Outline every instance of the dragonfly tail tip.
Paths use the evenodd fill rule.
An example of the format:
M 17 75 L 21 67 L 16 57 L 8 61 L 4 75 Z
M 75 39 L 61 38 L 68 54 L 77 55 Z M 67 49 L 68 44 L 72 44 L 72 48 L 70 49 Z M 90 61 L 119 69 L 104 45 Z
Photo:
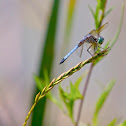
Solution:
M 63 63 L 65 61 L 64 57 L 60 62 L 59 65 Z

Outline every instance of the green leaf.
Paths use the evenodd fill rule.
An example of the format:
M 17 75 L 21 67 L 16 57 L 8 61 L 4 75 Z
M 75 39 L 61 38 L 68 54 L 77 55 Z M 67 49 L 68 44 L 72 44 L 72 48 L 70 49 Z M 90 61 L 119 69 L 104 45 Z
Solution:
M 76 0 L 69 0 L 69 3 L 67 13 L 66 23 L 65 30 L 64 40 L 65 44 L 68 44 L 69 43 L 69 39 L 71 31 L 73 20 L 74 12 L 75 10 Z
M 74 104 L 73 100 L 68 99 L 70 100 L 68 100 L 67 95 L 68 97 L 68 93 L 67 93 L 63 90 L 61 86 L 59 86 L 59 89 L 61 98 L 65 104 L 66 107 L 68 111 L 68 115 L 71 119 L 73 123 L 75 122 L 73 118 L 73 106 Z
M 114 9 L 112 8 L 111 8 L 104 14 L 104 18 Z
M 43 71 L 44 73 L 45 86 L 47 86 L 50 82 L 49 75 L 47 71 L 47 69 Z
M 105 49 L 109 47 L 110 43 L 110 41 L 109 41 L 105 44 L 104 49 Z
M 82 99 L 83 97 L 80 92 L 79 90 L 79 86 L 82 81 L 82 79 L 86 76 L 88 72 L 86 71 L 85 73 L 76 80 L 74 84 L 72 84 L 71 80 L 70 83 L 70 92 L 69 94 L 67 90 L 67 92 L 62 92 L 64 96 L 65 99 L 69 100 L 73 100 Z M 61 88 L 61 87 L 60 86 L 60 88 Z
M 121 14 L 120 23 L 118 27 L 117 31 L 114 38 L 111 42 L 111 46 L 110 47 L 112 48 L 116 42 L 118 38 L 121 31 L 123 22 L 124 14 L 125 7 L 125 3 L 123 1 L 122 6 L 121 10 L 122 8 Z
M 88 7 L 90 10 L 92 14 L 92 15 L 94 18 L 95 20 L 95 14 L 93 10 L 89 4 Z
M 126 120 L 121 124 L 117 126 L 126 126 Z
M 107 98 L 113 87 L 115 83 L 115 80 L 113 80 L 109 82 L 101 95 L 96 104 L 95 110 L 93 118 L 93 126 L 98 126 L 98 115 L 103 105 Z
M 111 121 L 108 125 L 109 126 L 115 126 L 115 124 L 117 120 L 118 119 L 115 119 Z
M 97 5 L 95 13 L 95 24 L 97 30 L 101 25 L 102 22 L 104 18 L 105 7 L 106 5 L 106 0 L 97 0 L 98 4 L 97 2 Z
M 83 97 L 80 92 L 78 88 L 74 85 L 73 86 L 72 82 L 70 82 L 70 93 L 66 92 L 60 87 L 60 89 L 59 89 L 61 94 L 65 100 L 69 101 L 71 101 L 69 100 L 74 101 L 78 99 L 82 99 Z M 62 89 L 62 90 L 61 91 L 61 89 Z
M 74 102 L 78 99 L 82 99 L 83 97 L 80 92 L 79 90 L 79 86 L 83 78 L 86 76 L 87 72 L 87 70 L 82 76 L 78 78 L 74 84 L 73 85 L 71 81 L 70 84 L 70 91 L 67 90 L 67 92 L 64 91 L 61 86 L 59 86 L 59 90 L 62 101 L 64 102 L 66 107 L 68 111 L 68 114 L 74 124 L 75 122 L 73 118 L 73 112 Z
M 102 10 L 104 10 L 106 2 L 106 0 L 97 0 L 99 8 Z
M 62 111 L 63 109 L 62 104 L 61 103 L 58 99 L 53 96 L 51 92 L 48 92 L 46 95 L 46 97 L 59 107 Z
M 45 84 L 43 81 L 42 83 L 42 81 L 38 76 L 34 75 L 34 79 L 38 88 L 40 91 L 44 88 Z
M 35 75 L 34 74 L 34 79 L 36 83 L 39 90 L 42 91 L 44 87 L 48 85 L 49 83 L 49 77 L 47 71 L 45 71 L 44 73 L 45 79 L 44 77 L 44 81 L 43 81 L 38 77 Z M 59 100 L 54 97 L 51 92 L 50 90 L 46 95 L 46 97 L 50 100 L 60 108 L 62 109 L 62 105 L 59 101 Z
M 95 26 L 97 30 L 99 27 L 99 19 L 98 21 L 99 17 L 99 9 L 100 11 L 98 3 L 96 8 L 95 15 Z
M 78 87 L 80 83 L 79 83 L 75 85 L 76 84 L 73 85 L 71 81 L 70 84 L 70 95 L 68 96 L 71 96 L 67 98 L 74 101 L 77 99 L 82 99 L 83 97 L 80 92 L 79 89 L 79 87 Z
M 49 78 L 49 76 L 47 70 L 44 71 L 44 76 L 43 80 L 39 78 L 39 77 L 34 74 L 34 79 L 36 83 L 37 87 L 40 91 L 42 91 L 44 87 L 48 85 L 50 81 Z
M 77 79 L 74 84 L 76 88 L 77 87 L 78 88 L 83 79 L 84 77 L 85 79 L 85 77 L 88 73 L 88 71 L 85 71 L 84 74 Z
M 39 73 L 38 74 L 41 79 L 44 80 L 44 70 L 47 70 L 48 71 L 49 79 L 50 77 L 54 56 L 54 51 L 55 43 L 56 31 L 58 16 L 59 6 L 60 0 L 54 0 L 54 1 L 49 22 L 48 25 L 47 33 L 45 37 L 44 46 L 42 41 L 43 53 L 42 52 L 40 60 L 40 64 Z M 46 97 L 45 97 L 40 101 L 39 101 L 37 105 L 33 111 L 31 122 L 32 124 L 30 125 L 35 126 L 42 126 L 42 125 L 44 118 L 44 114 L 46 101 Z M 38 95 L 39 90 L 37 87 L 34 94 L 34 98 L 33 98 L 34 100 L 37 93 Z

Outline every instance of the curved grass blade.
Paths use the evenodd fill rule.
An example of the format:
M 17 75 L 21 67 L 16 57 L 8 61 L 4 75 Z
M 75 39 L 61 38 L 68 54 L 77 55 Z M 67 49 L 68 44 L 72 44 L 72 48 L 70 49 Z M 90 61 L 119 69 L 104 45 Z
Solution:
M 126 126 L 126 120 L 121 124 L 117 126 Z
M 125 3 L 123 1 L 122 6 L 121 10 L 122 8 L 121 14 L 120 23 L 115 36 L 113 40 L 111 42 L 111 46 L 110 47 L 112 48 L 116 42 L 120 34 L 122 27 L 124 15 L 125 7 Z
M 111 121 L 108 125 L 109 126 L 115 126 L 115 124 L 117 120 L 118 119 L 115 119 Z
M 98 126 L 98 115 L 107 98 L 112 89 L 115 84 L 115 80 L 111 80 L 113 81 L 110 81 L 108 85 L 106 87 L 98 100 L 96 104 L 95 110 L 93 118 L 93 126 Z
M 104 18 L 114 9 L 112 8 L 111 8 L 104 14 Z
M 68 44 L 71 30 L 73 19 L 74 12 L 75 10 L 76 0 L 69 0 L 68 10 L 67 15 L 66 24 L 65 29 L 65 33 L 64 40 L 66 44 Z
M 93 10 L 89 4 L 88 7 L 90 10 L 92 14 L 92 15 L 94 18 L 95 20 L 95 14 Z

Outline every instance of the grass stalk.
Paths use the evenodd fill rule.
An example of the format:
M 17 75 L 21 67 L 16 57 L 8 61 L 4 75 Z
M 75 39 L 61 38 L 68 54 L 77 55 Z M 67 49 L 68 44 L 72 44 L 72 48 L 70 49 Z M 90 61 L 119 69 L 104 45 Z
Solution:
M 78 71 L 84 66 L 89 63 L 91 63 L 103 56 L 107 55 L 110 49 L 108 48 L 96 54 L 90 58 L 77 64 L 77 65 L 66 72 L 62 73 L 61 75 L 56 78 L 54 78 L 48 86 L 45 86 L 45 87 L 42 91 L 37 94 L 35 98 L 34 103 L 32 106 L 25 119 L 25 121 L 23 125 L 24 126 L 26 126 L 28 120 L 32 112 L 39 101 L 51 90 L 54 86 L 58 84 L 62 81 L 70 76 L 74 73 Z M 85 90 L 86 92 L 86 89 Z
M 88 86 L 90 78 L 93 68 L 93 63 L 91 63 L 91 64 L 88 75 L 87 74 L 87 79 L 82 93 L 83 99 L 81 99 L 81 101 L 79 107 L 77 119 L 75 126 L 79 126 L 78 125 L 80 118 L 82 108 L 84 101 L 85 98 L 83 97 L 87 94 L 86 93 Z

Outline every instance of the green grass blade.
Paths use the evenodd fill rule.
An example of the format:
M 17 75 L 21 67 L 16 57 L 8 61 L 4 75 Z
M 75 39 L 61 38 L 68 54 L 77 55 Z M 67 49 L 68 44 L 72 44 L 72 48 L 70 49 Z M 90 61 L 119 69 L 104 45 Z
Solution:
M 76 0 L 69 0 L 68 10 L 67 15 L 66 23 L 65 30 L 64 40 L 66 44 L 69 42 L 69 39 L 72 25 L 74 12 L 76 3 Z
M 121 14 L 120 23 L 118 29 L 114 38 L 111 42 L 111 49 L 113 47 L 117 40 L 121 31 L 123 22 L 124 14 L 125 7 L 125 3 L 122 3 L 122 10 Z
M 107 85 L 105 89 L 98 100 L 96 104 L 95 110 L 93 118 L 93 126 L 98 126 L 98 115 L 101 109 L 107 98 L 113 87 L 115 83 L 115 80 L 111 80 L 113 81 L 110 81 L 108 85 Z
M 34 79 L 36 83 L 38 89 L 41 91 L 45 88 L 44 87 L 48 85 L 49 84 L 49 80 L 48 75 L 47 76 L 45 71 L 45 79 L 46 77 L 45 81 L 42 81 L 40 78 L 35 75 L 34 74 Z M 46 96 L 49 100 L 50 100 L 60 108 L 62 109 L 62 104 L 60 104 L 59 100 L 52 95 L 51 91 L 47 93 Z
M 85 79 L 85 77 L 88 73 L 88 71 L 85 71 L 83 75 L 82 75 L 75 81 L 74 85 L 78 88 L 83 79 L 84 77 Z
M 44 49 L 43 54 L 41 58 L 39 75 L 39 76 L 42 80 L 44 77 L 44 71 L 47 70 L 48 72 L 49 78 L 50 76 L 53 60 L 54 54 L 55 36 L 56 34 L 56 27 L 58 15 L 59 4 L 60 0 L 54 0 L 54 2 L 51 15 L 49 23 L 46 37 L 44 45 Z M 33 112 L 32 119 L 32 126 L 42 126 L 44 116 L 44 112 L 45 108 L 46 98 L 44 97 L 37 105 L 34 110 Z M 34 96 L 35 98 L 35 96 L 39 91 L 38 87 L 35 92 Z
M 38 76 L 34 75 L 34 79 L 36 83 L 37 87 L 40 91 L 45 87 L 45 82 L 42 81 Z
M 117 126 L 126 126 L 126 120 L 121 124 Z
M 92 14 L 92 15 L 94 18 L 95 20 L 95 14 L 93 10 L 89 4 L 88 7 L 90 10 Z
M 109 126 L 115 126 L 115 124 L 117 120 L 118 119 L 115 119 L 111 121 L 108 125 Z
M 114 9 L 112 8 L 111 8 L 105 13 L 104 18 Z

